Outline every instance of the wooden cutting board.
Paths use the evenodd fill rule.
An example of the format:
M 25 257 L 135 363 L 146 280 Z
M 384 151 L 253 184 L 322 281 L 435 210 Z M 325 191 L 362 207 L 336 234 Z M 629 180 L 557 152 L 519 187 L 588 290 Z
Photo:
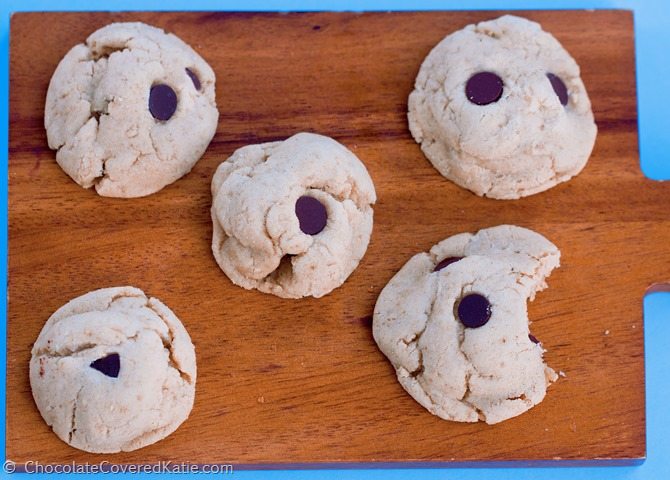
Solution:
M 602 461 L 636 463 L 645 457 L 645 406 L 642 298 L 651 284 L 670 280 L 670 185 L 645 179 L 639 168 L 637 130 L 633 19 L 628 11 L 549 11 L 521 13 L 554 34 L 580 63 L 599 129 L 595 152 L 580 176 L 547 192 L 513 202 L 482 199 L 442 178 L 424 157 L 407 129 L 406 102 L 421 61 L 440 38 L 470 23 L 499 16 L 502 12 L 347 13 L 268 14 L 226 13 L 25 13 L 13 15 L 11 25 L 7 399 L 7 458 L 14 461 L 143 463 L 164 460 L 235 464 L 235 468 L 351 465 L 505 462 Z M 376 298 L 387 281 L 411 257 L 448 236 L 504 223 L 521 225 L 542 233 L 562 249 L 562 266 L 551 275 L 550 286 L 529 307 L 533 333 L 546 344 L 548 364 L 568 375 L 552 387 L 543 403 L 522 415 L 498 425 L 449 423 L 429 414 L 405 393 L 371 337 L 371 316 Z M 168 29 L 193 46 L 217 72 L 217 101 L 221 114 L 217 134 L 203 158 L 187 176 L 151 197 L 130 200 L 103 198 L 78 186 L 58 168 L 43 129 L 43 110 L 48 81 L 62 55 L 96 29 L 113 21 L 143 21 Z M 305 129 L 332 136 L 353 150 L 367 166 L 378 190 L 373 238 L 362 264 L 342 287 L 322 299 L 286 300 L 235 287 L 217 267 L 210 250 L 210 182 L 216 166 L 242 145 L 282 139 Z M 49 315 L 67 301 L 92 289 L 127 284 L 137 286 L 168 304 L 184 322 L 196 344 L 199 371 L 195 406 L 189 419 L 170 438 L 136 452 L 102 456 L 80 452 L 60 441 L 42 421 L 31 396 L 27 372 L 31 346 Z

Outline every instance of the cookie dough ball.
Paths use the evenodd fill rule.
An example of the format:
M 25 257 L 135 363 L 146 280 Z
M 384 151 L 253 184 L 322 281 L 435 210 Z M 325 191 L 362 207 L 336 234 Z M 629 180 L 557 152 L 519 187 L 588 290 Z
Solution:
M 554 371 L 545 365 L 543 358 L 544 349 L 530 332 L 526 301 L 533 298 L 536 292 L 546 287 L 545 279 L 559 263 L 560 252 L 553 244 L 539 234 L 520 227 L 505 225 L 483 230 L 474 235 L 466 233 L 450 237 L 432 248 L 430 252 L 417 254 L 394 276 L 381 293 L 375 307 L 373 319 L 373 335 L 379 347 L 395 367 L 399 382 L 413 398 L 432 413 L 446 420 L 494 424 L 521 414 L 542 401 L 548 387 L 557 377 Z
M 194 401 L 196 377 L 196 362 L 194 349 L 187 331 L 171 310 L 157 299 L 147 297 L 139 288 L 119 287 L 97 290 L 74 299 L 56 311 L 46 323 L 33 347 L 30 365 L 30 381 L 34 399 L 43 418 L 61 440 L 76 448 L 95 453 L 110 453 L 135 450 L 163 439 L 175 430 L 189 415 Z
M 141 23 L 113 23 L 91 34 L 85 43 L 74 46 L 60 62 L 52 77 L 47 94 L 45 110 L 45 124 L 49 147 L 57 151 L 56 160 L 63 170 L 83 188 L 95 187 L 98 194 L 111 197 L 140 197 L 154 193 L 188 173 L 205 151 L 215 132 L 218 120 L 218 113 L 215 102 L 215 76 L 209 65 L 190 47 L 174 35 Z
M 222 270 L 237 285 L 287 298 L 298 298 L 308 296 L 321 297 L 341 285 L 355 269 L 367 249 L 373 225 L 373 208 L 376 196 L 372 181 L 363 163 L 349 150 L 331 138 L 309 133 L 299 133 L 284 141 L 247 146 L 239 149 L 216 170 L 212 183 L 213 254 Z
M 584 167 L 593 149 L 597 131 L 588 95 L 581 79 L 579 66 L 554 37 L 542 30 L 539 24 L 514 16 L 504 16 L 498 19 L 468 26 L 446 37 L 432 50 L 422 64 L 409 100 L 408 116 L 410 131 L 426 156 L 443 176 L 478 195 L 499 199 L 515 199 L 546 190 L 577 175 Z

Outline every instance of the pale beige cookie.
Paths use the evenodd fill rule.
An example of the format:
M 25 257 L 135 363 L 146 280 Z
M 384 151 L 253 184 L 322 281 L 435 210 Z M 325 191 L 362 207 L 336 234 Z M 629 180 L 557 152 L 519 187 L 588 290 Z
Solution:
M 135 450 L 163 439 L 175 430 L 188 417 L 194 402 L 196 375 L 196 358 L 191 339 L 180 321 L 169 308 L 155 298 L 148 298 L 139 288 L 119 287 L 96 290 L 74 299 L 56 311 L 47 321 L 33 347 L 30 365 L 30 381 L 34 398 L 41 415 L 61 440 L 76 448 L 95 453 L 110 453 Z
M 56 159 L 61 168 L 78 184 L 86 188 L 94 187 L 100 195 L 114 197 L 139 197 L 154 193 L 188 173 L 205 151 L 216 130 L 218 117 L 215 101 L 215 75 L 209 65 L 190 47 L 176 36 L 142 23 L 113 23 L 92 33 L 85 42 L 72 48 L 60 62 L 50 81 L 45 108 L 45 125 L 50 148 L 57 150 Z
M 434 246 L 429 253 L 417 254 L 395 275 L 382 291 L 376 304 L 373 319 L 373 335 L 379 347 L 395 367 L 399 382 L 413 398 L 432 413 L 444 419 L 463 422 L 485 421 L 491 425 L 521 414 L 542 401 L 549 385 L 558 377 L 543 361 L 544 349 L 530 333 L 526 302 L 546 286 L 545 279 L 559 263 L 560 253 L 552 243 L 537 233 L 515 226 L 504 225 L 479 231 L 476 235 L 462 234 L 451 237 Z
M 519 17 L 507 15 L 494 20 L 468 26 L 447 36 L 431 51 L 422 64 L 409 99 L 408 116 L 410 131 L 428 159 L 443 176 L 478 195 L 499 199 L 514 199 L 544 191 L 578 174 L 584 167 L 592 151 L 597 132 L 590 101 L 580 75 L 579 65 L 551 34 L 544 32 L 538 24 Z
M 219 166 L 212 181 L 213 206 L 211 210 L 213 225 L 212 251 L 220 267 L 234 283 L 247 289 L 256 289 L 285 298 L 320 297 L 340 286 L 354 270 L 366 251 L 373 226 L 373 208 L 376 196 L 372 181 L 363 163 L 349 150 L 331 138 L 309 133 L 299 133 L 283 141 L 247 146 L 239 149 Z

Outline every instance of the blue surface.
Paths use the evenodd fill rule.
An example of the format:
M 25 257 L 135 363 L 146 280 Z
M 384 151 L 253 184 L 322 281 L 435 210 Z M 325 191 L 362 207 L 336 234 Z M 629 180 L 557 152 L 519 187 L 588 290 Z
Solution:
M 124 0 L 97 2 L 90 0 L 0 0 L 0 178 L 7 179 L 8 105 L 8 69 L 9 15 L 13 11 L 79 10 L 375 10 L 524 9 L 620 8 L 634 9 L 635 17 L 641 161 L 643 172 L 652 179 L 670 179 L 670 122 L 666 108 L 670 101 L 670 0 L 597 0 L 587 1 L 551 0 L 539 1 L 501 0 L 441 1 L 415 0 L 411 2 L 365 0 L 361 1 L 327 0 L 316 1 L 278 0 L 263 2 L 253 0 L 225 2 L 210 0 Z M 670 411 L 666 401 L 670 396 L 670 378 L 665 371 L 670 362 L 670 351 L 666 344 L 670 338 L 670 293 L 648 295 L 644 300 L 646 358 L 648 459 L 643 465 L 636 467 L 591 467 L 472 469 L 382 470 L 235 472 L 233 478 L 253 479 L 257 478 L 288 479 L 318 478 L 325 479 L 345 478 L 360 479 L 386 478 L 447 479 L 566 479 L 577 480 L 670 479 Z M 6 285 L 7 219 L 7 182 L 1 181 L 0 186 L 0 212 L 2 216 L 0 285 Z M 5 379 L 6 363 L 6 317 L 0 324 L 0 377 Z M 0 421 L 0 448 L 4 453 L 5 439 L 5 423 Z M 6 293 L 0 296 L 0 312 L 6 312 Z M 4 380 L 0 411 L 5 412 Z M 169 476 L 152 474 L 150 478 L 165 478 Z M 127 473 L 118 478 L 132 478 Z

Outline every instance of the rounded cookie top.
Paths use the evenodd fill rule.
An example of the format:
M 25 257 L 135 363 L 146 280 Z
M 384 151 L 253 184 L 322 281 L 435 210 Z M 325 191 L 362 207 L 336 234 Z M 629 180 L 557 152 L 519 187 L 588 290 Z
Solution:
M 287 298 L 298 298 L 306 296 L 321 297 L 341 285 L 355 269 L 367 249 L 373 225 L 373 208 L 376 196 L 372 181 L 363 163 L 349 150 L 331 138 L 309 133 L 299 133 L 284 141 L 246 146 L 235 151 L 231 157 L 219 166 L 212 181 L 213 204 L 211 211 L 213 226 L 212 251 L 221 269 L 237 285 Z
M 373 319 L 373 335 L 380 349 L 394 365 L 399 382 L 413 398 L 432 413 L 448 420 L 466 422 L 484 421 L 493 424 L 521 414 L 543 400 L 548 385 L 557 378 L 555 372 L 544 364 L 542 347 L 529 332 L 526 301 L 546 286 L 545 279 L 559 263 L 560 253 L 554 245 L 539 234 L 519 227 L 504 225 L 483 230 L 474 235 L 466 233 L 450 237 L 432 248 L 430 252 L 415 255 L 391 280 L 382 291 L 375 307 Z
M 43 418 L 63 441 L 76 448 L 95 453 L 109 453 L 134 450 L 153 443 L 169 435 L 188 417 L 194 401 L 196 377 L 196 362 L 194 349 L 187 331 L 171 310 L 157 299 L 148 297 L 140 290 L 129 286 L 97 290 L 74 299 L 56 311 L 47 321 L 33 347 L 30 363 L 30 381 L 34 399 Z
M 50 81 L 45 108 L 45 125 L 50 148 L 57 150 L 56 159 L 60 166 L 75 182 L 86 188 L 94 186 L 99 195 L 115 197 L 139 197 L 154 193 L 188 173 L 205 151 L 216 130 L 218 117 L 215 101 L 215 76 L 209 65 L 190 47 L 176 36 L 142 23 L 113 23 L 98 30 L 89 36 L 85 43 L 74 46 L 59 63 Z
M 576 62 L 552 35 L 543 31 L 538 23 L 510 15 L 471 25 L 444 38 L 425 59 L 416 78 L 414 90 L 409 97 L 408 116 L 410 131 L 429 160 L 443 176 L 479 195 L 500 199 L 514 199 L 544 191 L 578 174 L 584 167 L 592 151 L 597 133 L 590 102 Z

